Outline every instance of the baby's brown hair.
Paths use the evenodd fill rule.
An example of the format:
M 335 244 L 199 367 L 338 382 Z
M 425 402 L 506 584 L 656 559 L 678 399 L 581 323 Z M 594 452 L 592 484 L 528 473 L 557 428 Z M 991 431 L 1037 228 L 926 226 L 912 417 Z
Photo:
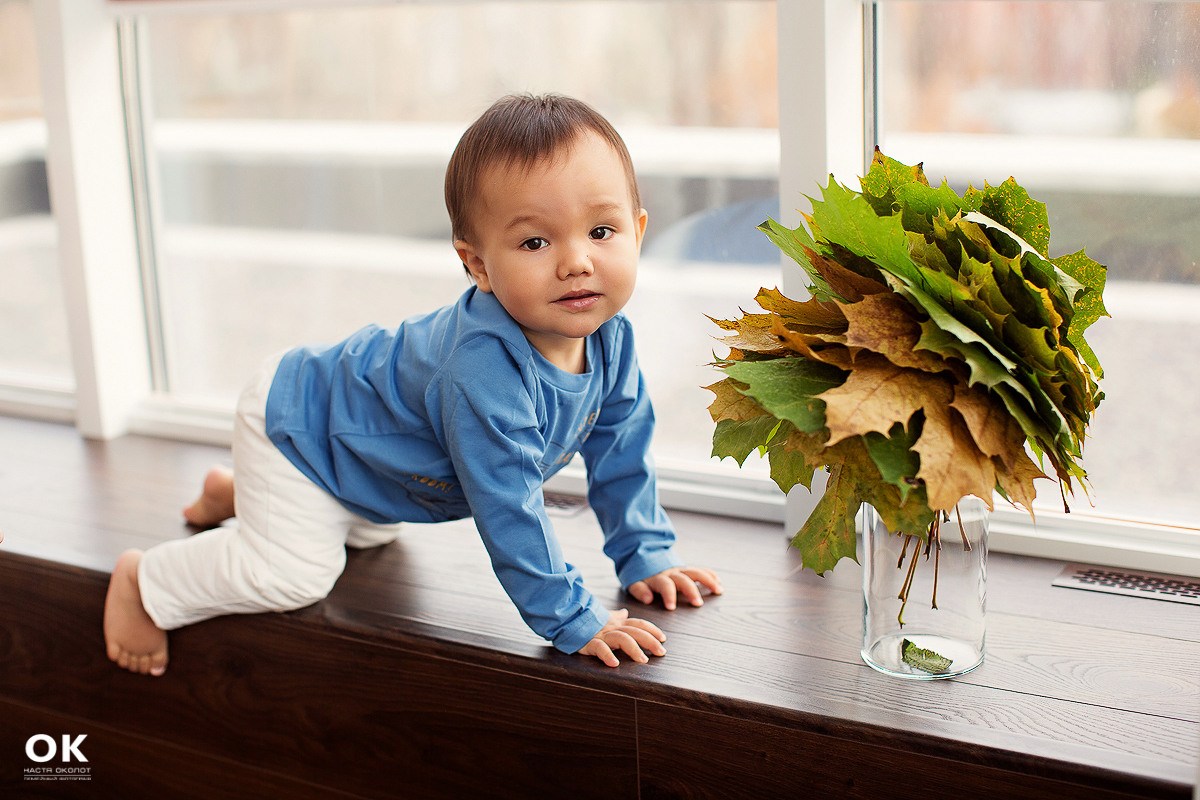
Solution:
M 571 146 L 582 133 L 591 130 L 611 145 L 624 166 L 634 214 L 641 209 L 640 195 L 631 159 L 622 138 L 607 120 L 588 104 L 572 98 L 555 94 L 538 95 L 508 95 L 497 101 L 474 122 L 463 135 L 450 159 L 445 178 L 445 200 L 451 221 L 453 240 L 471 241 L 474 234 L 470 221 L 473 200 L 478 195 L 478 185 L 485 171 L 495 165 L 526 168 Z

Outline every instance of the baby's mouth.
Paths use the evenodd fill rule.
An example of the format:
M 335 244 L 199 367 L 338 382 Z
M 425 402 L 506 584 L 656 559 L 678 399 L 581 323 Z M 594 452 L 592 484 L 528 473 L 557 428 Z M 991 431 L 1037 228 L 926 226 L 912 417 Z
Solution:
M 568 293 L 557 299 L 560 301 L 566 301 L 599 296 L 597 293 L 589 290 L 577 290 Z
M 566 293 L 554 302 L 558 305 L 571 310 L 584 310 L 589 308 L 597 302 L 602 295 L 585 289 Z

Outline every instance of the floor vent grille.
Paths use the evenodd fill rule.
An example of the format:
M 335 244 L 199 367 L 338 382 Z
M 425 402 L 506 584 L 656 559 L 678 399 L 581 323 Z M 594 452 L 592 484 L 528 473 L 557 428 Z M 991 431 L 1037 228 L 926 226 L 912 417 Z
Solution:
M 1061 587 L 1108 593 L 1196 605 L 1200 605 L 1200 580 L 1173 575 L 1076 564 L 1066 566 L 1052 584 Z

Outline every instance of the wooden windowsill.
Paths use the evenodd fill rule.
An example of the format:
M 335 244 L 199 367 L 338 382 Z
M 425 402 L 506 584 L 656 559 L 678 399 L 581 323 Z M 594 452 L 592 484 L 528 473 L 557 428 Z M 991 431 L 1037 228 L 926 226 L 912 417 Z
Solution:
M 346 571 L 328 599 L 296 613 L 212 620 L 171 634 L 172 666 L 161 680 L 128 675 L 104 661 L 99 621 L 107 574 L 119 551 L 192 534 L 178 516 L 209 464 L 228 458 L 221 449 L 130 435 L 108 443 L 84 442 L 70 427 L 0 417 L 0 531 L 0 662 L 8 666 L 0 690 L 0 753 L 22 753 L 25 740 L 52 722 L 64 733 L 88 733 L 94 786 L 177 787 L 184 774 L 208 797 L 259 785 L 268 796 L 383 796 L 408 781 L 421 797 L 508 781 L 494 796 L 528 796 L 552 776 L 548 797 L 570 782 L 577 796 L 727 796 L 739 786 L 746 796 L 878 797 L 885 789 L 986 797 L 1190 797 L 1200 743 L 1200 609 L 1193 606 L 1054 588 L 1059 562 L 992 554 L 989 566 L 988 657 L 980 669 L 958 679 L 920 683 L 886 678 L 859 659 L 861 611 L 857 566 L 845 562 L 827 579 L 801 571 L 778 526 L 673 511 L 686 559 L 719 570 L 727 593 L 697 608 L 635 610 L 668 632 L 668 656 L 615 669 L 555 652 L 525 628 L 496 581 L 470 522 L 408 527 L 397 544 L 349 555 Z M 637 605 L 621 594 L 591 514 L 554 518 L 568 560 L 581 568 L 592 591 L 612 607 Z M 22 787 L 20 763 L 0 762 L 0 795 Z

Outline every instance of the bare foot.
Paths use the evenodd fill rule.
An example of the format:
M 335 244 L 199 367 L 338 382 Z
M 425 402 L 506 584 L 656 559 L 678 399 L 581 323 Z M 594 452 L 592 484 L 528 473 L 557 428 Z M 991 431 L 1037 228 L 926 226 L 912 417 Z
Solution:
M 204 481 L 201 496 L 183 510 L 183 517 L 192 525 L 207 528 L 214 527 L 235 515 L 235 496 L 232 470 L 222 466 L 215 466 L 209 470 Z
M 138 550 L 130 550 L 121 554 L 113 570 L 106 598 L 103 626 L 108 658 L 121 667 L 135 673 L 161 676 L 165 671 L 168 659 L 167 650 L 167 633 L 156 626 L 143 607 L 136 573 L 143 553 Z

